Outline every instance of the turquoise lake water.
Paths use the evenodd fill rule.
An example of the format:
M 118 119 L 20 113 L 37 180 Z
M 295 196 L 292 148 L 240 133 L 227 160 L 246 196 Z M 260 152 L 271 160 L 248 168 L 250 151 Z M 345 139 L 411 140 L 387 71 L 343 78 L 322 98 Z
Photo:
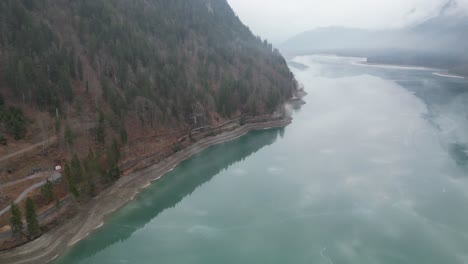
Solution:
M 292 112 L 295 121 L 287 128 L 253 132 L 237 140 L 213 147 L 184 162 L 161 180 L 155 183 L 134 200 L 108 218 L 105 225 L 90 236 L 77 244 L 55 262 L 71 264 L 144 263 L 178 264 L 187 263 L 309 263 L 328 264 L 349 263 L 362 264 L 427 263 L 447 264 L 468 263 L 468 84 L 466 80 L 436 76 L 430 71 L 368 67 L 355 64 L 355 59 L 324 56 L 306 56 L 293 59 L 309 67 L 304 70 L 292 69 L 308 93 L 306 106 Z

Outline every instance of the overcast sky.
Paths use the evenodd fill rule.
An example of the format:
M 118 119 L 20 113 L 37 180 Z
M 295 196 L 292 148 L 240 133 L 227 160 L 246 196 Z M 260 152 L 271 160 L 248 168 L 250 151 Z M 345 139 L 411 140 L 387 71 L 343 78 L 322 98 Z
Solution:
M 366 28 L 380 28 L 399 27 L 426 19 L 437 14 L 440 9 L 450 0 L 227 0 L 245 24 L 249 26 L 254 33 L 270 40 L 275 44 L 279 44 L 295 34 L 318 27 L 331 26 L 342 26 Z M 459 6 L 468 7 L 468 0 L 458 0 Z

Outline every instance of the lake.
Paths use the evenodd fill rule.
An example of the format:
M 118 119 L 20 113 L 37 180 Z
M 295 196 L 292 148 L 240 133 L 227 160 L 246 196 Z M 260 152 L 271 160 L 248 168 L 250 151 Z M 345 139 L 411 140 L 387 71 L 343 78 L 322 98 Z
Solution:
M 295 65 L 307 65 L 292 69 L 307 91 L 306 104 L 300 110 L 292 110 L 293 123 L 287 128 L 253 132 L 237 140 L 213 147 L 184 162 L 108 218 L 104 226 L 77 244 L 55 262 L 71 264 L 142 263 L 180 264 L 193 263 L 353 263 L 357 264 L 396 263 L 468 263 L 468 84 L 467 80 L 434 75 L 433 71 L 364 66 L 356 63 L 359 59 L 328 56 L 306 56 L 294 58 Z

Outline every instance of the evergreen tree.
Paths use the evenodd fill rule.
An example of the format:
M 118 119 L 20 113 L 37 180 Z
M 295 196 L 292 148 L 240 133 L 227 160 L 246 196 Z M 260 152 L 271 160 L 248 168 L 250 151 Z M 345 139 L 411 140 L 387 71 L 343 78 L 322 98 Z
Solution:
M 73 137 L 74 139 L 73 134 L 71 128 L 67 125 L 65 129 L 64 136 L 65 141 L 66 143 L 69 147 L 73 146 Z
M 99 117 L 98 124 L 96 132 L 96 135 L 98 143 L 103 144 L 105 143 L 105 132 L 104 119 L 104 115 L 102 111 L 99 111 Z
M 61 123 L 60 119 L 57 118 L 55 122 L 55 132 L 58 139 L 59 137 L 59 136 L 61 128 Z
M 76 79 L 76 66 L 75 53 L 74 49 L 71 49 L 68 56 L 69 56 L 69 69 L 71 78 Z
M 4 135 L 0 134 L 0 145 L 6 146 L 7 144 L 7 140 Z
M 121 173 L 119 167 L 116 165 L 114 165 L 108 170 L 107 175 L 108 179 L 112 181 L 119 179 Z
M 124 124 L 121 125 L 120 134 L 120 138 L 123 145 L 127 144 L 128 139 L 128 135 Z
M 88 178 L 89 180 L 93 180 L 93 177 L 98 176 L 103 176 L 104 172 L 103 174 L 104 169 L 100 161 L 101 159 L 101 155 L 99 151 L 95 155 L 91 149 L 89 149 L 88 154 L 85 160 L 84 165 L 84 171 L 86 172 L 86 176 L 90 176 Z
M 79 80 L 82 81 L 83 81 L 84 78 L 83 67 L 81 59 L 78 58 L 78 70 Z
M 15 87 L 17 88 L 14 92 L 18 95 L 23 95 L 28 86 L 28 85 L 24 70 L 24 65 L 22 61 L 20 59 L 17 64 L 16 77 L 16 83 Z
M 117 140 L 114 139 L 112 145 L 110 145 L 107 149 L 107 164 L 108 170 L 106 174 L 109 181 L 113 181 L 117 180 L 120 176 L 120 170 L 118 166 L 120 158 L 120 147 L 117 141 Z
M 117 141 L 117 140 L 114 139 L 112 144 L 110 148 L 108 150 L 108 158 L 111 165 L 111 166 L 116 165 L 117 165 L 120 160 L 120 147 Z
M 73 176 L 71 172 L 70 166 L 66 163 L 65 166 L 65 170 L 64 168 L 66 179 L 67 179 L 68 187 L 69 191 L 76 197 L 80 196 L 78 190 L 76 186 L 76 181 Z
M 68 73 L 67 75 L 65 72 L 59 81 L 59 85 L 61 88 L 66 100 L 69 102 L 72 102 L 74 97 L 72 87 Z
M 89 148 L 88 153 L 83 163 L 83 167 L 84 171 L 86 174 L 90 174 L 93 170 L 93 166 L 94 160 L 95 159 L 94 154 L 91 148 Z
M 81 180 L 83 172 L 80 160 L 76 154 L 74 154 L 71 163 L 71 174 L 72 176 L 77 182 Z
M 21 218 L 21 213 L 20 208 L 17 204 L 13 203 L 12 202 L 10 209 L 11 214 L 10 223 L 14 234 L 18 234 L 22 232 L 23 228 L 23 224 Z
M 97 162 L 93 152 L 90 148 L 86 157 L 83 162 L 83 169 L 86 181 L 88 195 L 91 197 L 95 196 L 95 184 L 94 177 L 97 173 L 98 172 L 97 167 Z
M 26 216 L 27 226 L 28 232 L 31 237 L 36 237 L 40 232 L 40 228 L 38 220 L 34 203 L 30 197 L 29 196 L 26 200 Z
M 55 200 L 54 199 L 53 185 L 48 179 L 45 184 L 42 186 L 41 190 L 42 194 L 47 202 L 48 203 L 50 203 Z
M 5 127 L 9 134 L 14 135 L 15 139 L 18 140 L 24 138 L 26 131 L 26 126 L 27 122 L 22 110 L 20 108 L 12 107 L 0 107 L 0 121 Z

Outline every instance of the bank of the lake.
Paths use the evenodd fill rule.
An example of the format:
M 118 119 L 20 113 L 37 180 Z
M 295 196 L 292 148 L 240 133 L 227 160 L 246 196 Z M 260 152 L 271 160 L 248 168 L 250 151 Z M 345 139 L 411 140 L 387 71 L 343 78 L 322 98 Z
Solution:
M 248 123 L 232 130 L 216 135 L 204 138 L 177 152 L 168 158 L 158 163 L 120 178 L 116 183 L 98 195 L 91 201 L 79 208 L 78 214 L 71 219 L 46 233 L 37 239 L 14 249 L 0 252 L 0 263 L 7 263 L 11 264 L 18 263 L 47 263 L 55 259 L 65 252 L 67 249 L 89 235 L 95 230 L 103 226 L 106 216 L 107 216 L 135 198 L 136 195 L 149 186 L 154 181 L 158 180 L 172 170 L 180 163 L 198 153 L 212 146 L 224 143 L 241 137 L 252 131 L 259 130 L 265 130 L 284 127 L 290 124 L 292 120 L 289 116 L 282 118 L 276 118 L 261 122 Z

